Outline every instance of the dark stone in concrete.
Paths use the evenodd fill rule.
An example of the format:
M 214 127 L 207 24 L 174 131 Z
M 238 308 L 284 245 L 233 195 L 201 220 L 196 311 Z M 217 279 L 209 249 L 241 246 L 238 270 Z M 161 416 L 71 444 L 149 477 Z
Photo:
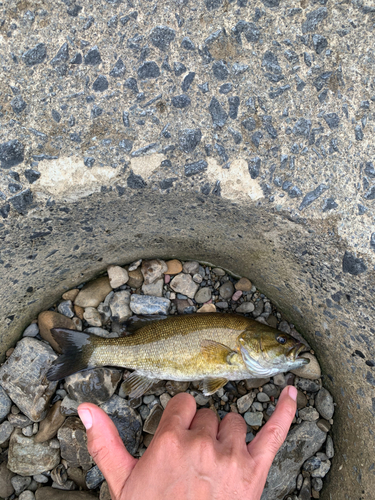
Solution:
M 24 160 L 24 145 L 18 139 L 14 139 L 1 144 L 0 145 L 0 164 L 1 168 L 5 168 L 6 169 L 11 168 L 23 162 Z
M 43 43 L 38 43 L 36 46 L 30 49 L 23 54 L 22 57 L 23 62 L 28 66 L 32 66 L 37 65 L 43 63 L 47 56 L 47 52 L 46 45 Z

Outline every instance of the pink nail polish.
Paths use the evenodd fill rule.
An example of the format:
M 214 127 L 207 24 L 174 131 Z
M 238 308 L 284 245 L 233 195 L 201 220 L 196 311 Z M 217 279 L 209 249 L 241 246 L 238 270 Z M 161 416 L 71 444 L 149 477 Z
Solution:
M 288 394 L 295 402 L 297 398 L 297 391 L 296 387 L 292 386 L 289 386 L 288 390 Z
M 78 412 L 80 418 L 82 422 L 86 429 L 87 430 L 91 428 L 92 426 L 92 417 L 91 412 L 87 409 L 79 409 Z

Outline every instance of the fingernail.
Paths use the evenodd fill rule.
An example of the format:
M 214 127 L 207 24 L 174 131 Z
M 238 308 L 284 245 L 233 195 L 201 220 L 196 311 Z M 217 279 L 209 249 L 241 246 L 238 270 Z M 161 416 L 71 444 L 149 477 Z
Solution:
M 288 394 L 295 402 L 297 398 L 297 391 L 296 387 L 292 386 L 289 386 L 288 390 Z
M 78 412 L 80 418 L 86 429 L 87 430 L 91 428 L 92 426 L 92 417 L 91 412 L 87 409 L 79 409 Z

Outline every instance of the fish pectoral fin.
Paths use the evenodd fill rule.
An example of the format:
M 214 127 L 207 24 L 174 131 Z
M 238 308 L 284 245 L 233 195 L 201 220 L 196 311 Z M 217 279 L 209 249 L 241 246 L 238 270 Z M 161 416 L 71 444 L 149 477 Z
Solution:
M 219 362 L 226 363 L 230 364 L 230 360 L 232 356 L 235 352 L 227 346 L 218 342 L 211 340 L 206 339 L 201 342 L 201 351 L 204 356 L 210 358 L 211 361 L 215 359 Z
M 209 396 L 215 393 L 216 392 L 225 385 L 228 381 L 226 378 L 206 378 L 200 384 L 204 395 Z
M 134 372 L 122 383 L 122 388 L 126 395 L 131 399 L 137 398 L 142 396 L 153 384 L 154 380 L 140 375 Z

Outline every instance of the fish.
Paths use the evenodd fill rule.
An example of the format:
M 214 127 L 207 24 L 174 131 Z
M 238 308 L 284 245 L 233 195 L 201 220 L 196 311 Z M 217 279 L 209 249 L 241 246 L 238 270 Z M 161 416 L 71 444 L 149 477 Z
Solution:
M 200 381 L 200 387 L 205 397 L 213 394 L 225 385 L 228 381 L 270 377 L 276 374 L 298 368 L 308 363 L 309 359 L 299 356 L 307 348 L 303 343 L 289 335 L 247 317 L 236 314 L 206 313 L 175 316 L 167 316 L 164 320 L 134 323 L 131 335 L 115 338 L 105 338 L 82 332 L 61 328 L 51 328 L 51 334 L 61 348 L 62 354 L 53 363 L 47 373 L 47 380 L 57 381 L 82 370 L 105 366 L 123 367 L 133 371 L 123 384 L 123 388 L 130 399 L 140 397 L 151 387 L 155 379 L 182 381 Z

